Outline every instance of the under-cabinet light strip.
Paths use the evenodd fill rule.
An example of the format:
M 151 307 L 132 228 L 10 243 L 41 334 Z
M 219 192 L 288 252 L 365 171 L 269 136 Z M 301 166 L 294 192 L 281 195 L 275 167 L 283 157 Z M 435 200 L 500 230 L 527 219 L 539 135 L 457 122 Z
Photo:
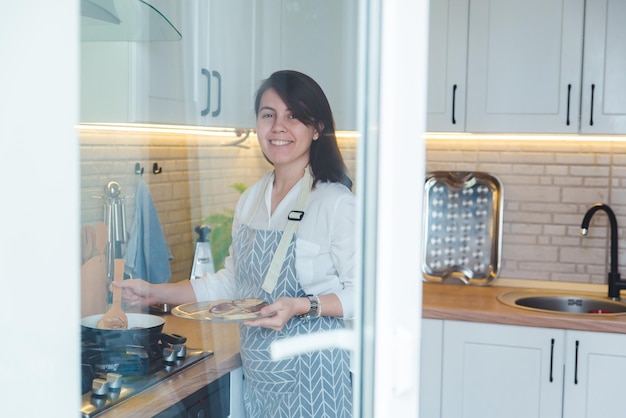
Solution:
M 254 134 L 256 130 L 250 129 L 224 128 L 210 127 L 201 127 L 181 125 L 168 125 L 125 123 L 117 123 L 113 124 L 103 123 L 82 123 L 76 126 L 81 130 L 106 131 L 140 132 L 155 133 L 171 133 L 196 135 L 217 136 L 232 135 L 236 137 L 240 137 L 249 131 Z M 336 131 L 336 134 L 341 137 L 360 137 L 360 133 L 353 131 Z
M 79 130 L 100 131 L 129 132 L 161 133 L 174 134 L 218 136 L 223 138 L 226 135 L 231 135 L 237 138 L 244 136 L 248 132 L 253 134 L 257 132 L 253 129 L 221 128 L 213 127 L 174 125 L 160 125 L 132 123 L 82 123 L 76 126 Z M 337 136 L 343 138 L 360 138 L 361 133 L 353 131 L 336 131 Z
M 195 135 L 216 136 L 232 135 L 238 137 L 249 131 L 246 129 L 203 127 L 197 127 L 178 125 L 163 125 L 141 124 L 130 123 L 128 124 L 119 124 L 121 123 L 111 124 L 102 123 L 100 124 L 83 123 L 76 126 L 79 130 L 108 131 L 139 132 L 154 133 L 170 133 Z
M 626 135 L 613 135 L 561 134 L 521 134 L 499 133 L 471 133 L 439 132 L 429 132 L 425 133 L 426 139 L 466 140 L 507 140 L 530 141 L 582 141 L 586 142 L 591 141 L 602 141 L 621 142 L 626 141 Z

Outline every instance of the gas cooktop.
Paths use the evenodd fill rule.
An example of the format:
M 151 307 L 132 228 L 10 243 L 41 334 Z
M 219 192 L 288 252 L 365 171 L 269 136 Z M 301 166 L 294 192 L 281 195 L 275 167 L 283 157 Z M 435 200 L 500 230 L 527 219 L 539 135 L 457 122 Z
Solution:
M 84 393 L 82 397 L 81 417 L 86 418 L 91 418 L 106 410 L 112 408 L 166 379 L 182 371 L 201 360 L 213 356 L 213 351 L 190 349 L 183 345 L 176 345 L 165 349 L 163 355 L 159 360 L 157 366 L 151 366 L 147 374 L 117 370 L 109 365 L 103 368 L 101 364 L 95 365 L 99 372 L 93 373 L 93 364 L 83 364 L 83 386 L 91 380 L 91 389 Z M 129 356 L 135 356 L 138 351 L 136 347 L 128 346 L 125 350 Z M 111 357 L 107 357 L 107 361 L 111 361 Z

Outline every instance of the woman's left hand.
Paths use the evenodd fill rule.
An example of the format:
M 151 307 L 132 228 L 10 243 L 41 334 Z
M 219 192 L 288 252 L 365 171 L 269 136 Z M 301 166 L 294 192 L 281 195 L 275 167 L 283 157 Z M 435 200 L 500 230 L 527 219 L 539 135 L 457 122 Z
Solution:
M 245 321 L 244 324 L 248 326 L 255 326 L 264 327 L 280 331 L 291 318 L 299 313 L 298 308 L 298 303 L 300 298 L 280 297 L 273 303 L 261 309 L 259 312 L 263 318 Z

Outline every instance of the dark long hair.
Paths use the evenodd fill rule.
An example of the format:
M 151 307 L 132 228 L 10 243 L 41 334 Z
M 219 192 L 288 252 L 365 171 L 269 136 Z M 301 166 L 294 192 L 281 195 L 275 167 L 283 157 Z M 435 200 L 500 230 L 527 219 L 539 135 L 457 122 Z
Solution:
M 319 134 L 318 139 L 312 142 L 309 153 L 309 162 L 315 185 L 318 181 L 327 182 L 337 182 L 343 184 L 351 190 L 352 182 L 347 173 L 347 169 L 337 143 L 334 120 L 330 106 L 326 96 L 317 82 L 307 75 L 296 71 L 288 70 L 282 70 L 274 73 L 262 83 L 257 91 L 255 101 L 255 112 L 258 117 L 261 98 L 264 92 L 270 89 L 274 89 L 297 119 L 307 126 L 315 128 Z

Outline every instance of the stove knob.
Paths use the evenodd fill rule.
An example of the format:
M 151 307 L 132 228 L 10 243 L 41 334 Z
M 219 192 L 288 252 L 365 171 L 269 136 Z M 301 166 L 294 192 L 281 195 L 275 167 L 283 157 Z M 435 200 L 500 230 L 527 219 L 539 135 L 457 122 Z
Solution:
M 115 373 L 107 373 L 106 377 L 106 381 L 108 385 L 109 390 L 114 391 L 118 391 L 121 389 L 122 385 L 122 375 Z
M 183 344 L 174 344 L 172 348 L 176 353 L 176 357 L 179 358 L 184 358 L 186 355 L 186 346 Z
M 106 396 L 96 395 L 92 395 L 90 398 L 90 404 L 97 408 L 101 408 L 105 405 L 107 401 L 107 397 Z
M 106 395 L 108 391 L 109 387 L 109 385 L 106 380 L 99 378 L 97 378 L 92 380 L 92 394 L 95 395 Z
M 163 352 L 164 361 L 170 363 L 174 362 L 176 359 L 176 351 L 175 351 L 171 348 L 165 348 L 164 347 Z

